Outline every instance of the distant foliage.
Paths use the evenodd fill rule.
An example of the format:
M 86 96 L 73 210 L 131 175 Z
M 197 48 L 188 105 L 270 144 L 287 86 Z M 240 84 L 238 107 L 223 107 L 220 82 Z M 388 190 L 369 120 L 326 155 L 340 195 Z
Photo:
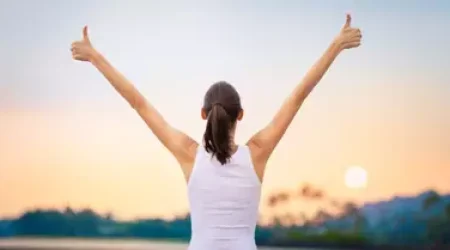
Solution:
M 288 214 L 281 216 L 274 216 L 271 226 L 258 226 L 255 233 L 255 238 L 258 245 L 286 246 L 352 246 L 385 245 L 402 245 L 406 246 L 419 245 L 450 245 L 450 196 L 442 196 L 436 192 L 430 190 L 415 197 L 398 197 L 391 200 L 370 204 L 360 207 L 350 201 L 344 202 L 329 197 L 319 189 L 307 185 L 292 193 L 284 192 L 270 196 L 267 204 L 271 207 L 280 206 L 295 199 L 303 199 L 309 202 L 325 201 L 334 208 L 338 208 L 340 212 L 332 213 L 322 208 L 318 209 L 317 213 L 309 219 L 300 211 L 296 214 Z M 57 210 L 35 210 L 26 212 L 16 219 L 0 221 L 0 237 L 23 236 L 62 237 L 110 237 L 131 238 L 189 240 L 191 233 L 191 224 L 189 214 L 177 218 L 173 220 L 151 219 L 144 219 L 124 222 L 115 220 L 112 214 L 101 215 L 90 209 L 74 210 L 69 207 L 61 211 Z
M 104 219 L 93 211 L 89 209 L 82 210 L 78 212 L 74 212 L 72 209 L 68 208 L 63 212 L 55 210 L 36 210 L 27 212 L 12 223 L 12 227 L 14 228 L 15 235 L 54 236 L 58 236 L 65 237 L 69 236 L 90 237 L 95 237 L 101 235 L 100 228 Z

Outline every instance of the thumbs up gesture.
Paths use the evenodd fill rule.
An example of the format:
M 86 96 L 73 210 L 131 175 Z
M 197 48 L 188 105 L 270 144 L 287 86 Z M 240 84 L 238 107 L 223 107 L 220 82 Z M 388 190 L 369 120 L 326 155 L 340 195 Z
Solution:
M 73 42 L 71 47 L 72 55 L 73 59 L 81 61 L 91 61 L 96 52 L 92 45 L 91 44 L 88 34 L 88 28 L 86 25 L 83 29 L 83 36 L 82 40 L 77 41 Z
M 339 45 L 341 49 L 349 49 L 359 47 L 361 43 L 361 39 L 362 37 L 360 29 L 351 27 L 351 17 L 348 13 L 347 15 L 346 22 L 342 28 L 339 34 L 336 38 L 336 41 Z

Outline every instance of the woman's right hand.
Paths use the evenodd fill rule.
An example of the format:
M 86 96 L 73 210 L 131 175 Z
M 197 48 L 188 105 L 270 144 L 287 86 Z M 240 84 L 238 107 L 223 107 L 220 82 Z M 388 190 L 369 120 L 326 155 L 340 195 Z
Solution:
M 81 61 L 92 61 L 96 53 L 96 52 L 91 43 L 88 34 L 88 29 L 86 25 L 83 29 L 83 39 L 78 41 L 73 42 L 71 47 L 72 55 L 73 59 Z
M 339 46 L 341 50 L 355 48 L 360 46 L 362 37 L 360 29 L 351 27 L 351 17 L 348 13 L 347 15 L 347 19 L 345 24 L 338 35 L 335 40 Z

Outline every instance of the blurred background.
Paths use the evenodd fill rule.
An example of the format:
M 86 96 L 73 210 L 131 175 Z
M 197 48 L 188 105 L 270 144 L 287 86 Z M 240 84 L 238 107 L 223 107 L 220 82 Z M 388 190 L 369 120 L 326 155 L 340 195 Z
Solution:
M 270 120 L 286 97 L 335 37 L 344 23 L 346 13 L 352 13 L 353 25 L 363 31 L 363 43 L 360 48 L 344 51 L 337 59 L 321 82 L 308 98 L 270 160 L 264 183 L 256 241 L 261 246 L 333 247 L 342 246 L 368 247 L 444 245 L 450 243 L 450 61 L 450 1 L 359 1 L 355 0 L 287 1 L 114 1 L 0 0 L 0 234 L 0 248 L 57 245 L 62 248 L 78 243 L 80 247 L 96 246 L 134 249 L 139 246 L 160 249 L 184 249 L 190 236 L 189 210 L 184 179 L 176 161 L 127 104 L 92 65 L 71 60 L 70 44 L 82 38 L 82 26 L 89 25 L 91 42 L 112 64 L 128 77 L 171 124 L 200 141 L 205 124 L 199 116 L 203 95 L 212 83 L 223 79 L 234 85 L 241 95 L 246 115 L 238 127 L 238 142 L 243 143 Z

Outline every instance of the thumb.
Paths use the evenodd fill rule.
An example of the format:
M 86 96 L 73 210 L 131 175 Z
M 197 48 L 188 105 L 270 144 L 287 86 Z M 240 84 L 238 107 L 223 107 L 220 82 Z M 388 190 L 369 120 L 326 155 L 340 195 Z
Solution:
M 347 14 L 346 17 L 346 22 L 344 26 L 342 27 L 345 28 L 349 28 L 351 25 L 351 19 L 352 19 L 350 14 Z
M 88 34 L 88 26 L 84 26 L 83 31 L 83 39 L 88 42 L 90 42 Z

